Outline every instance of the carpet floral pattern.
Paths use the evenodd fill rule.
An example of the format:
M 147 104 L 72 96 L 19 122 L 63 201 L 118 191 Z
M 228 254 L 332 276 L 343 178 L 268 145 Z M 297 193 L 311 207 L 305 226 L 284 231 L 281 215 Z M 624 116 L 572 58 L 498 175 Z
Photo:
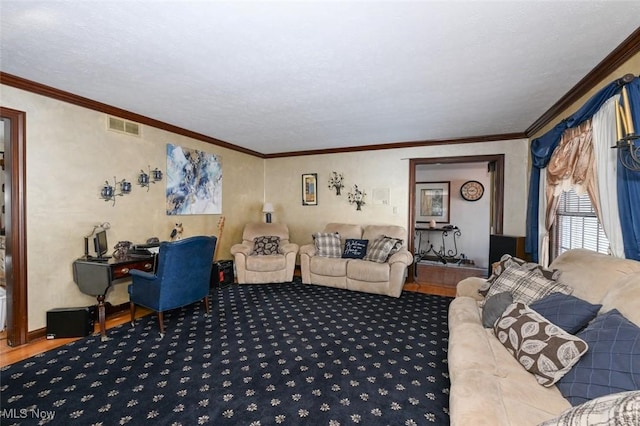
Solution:
M 105 425 L 154 423 L 172 425 L 275 425 L 279 424 L 342 425 L 448 425 L 447 312 L 450 298 L 405 292 L 399 299 L 295 282 L 275 285 L 234 285 L 212 291 L 212 315 L 206 316 L 200 303 L 165 313 L 166 335 L 160 339 L 156 316 L 140 318 L 133 329 L 129 323 L 109 330 L 109 341 L 102 342 L 98 336 L 92 336 L 2 369 L 0 379 L 2 424 L 62 424 Z

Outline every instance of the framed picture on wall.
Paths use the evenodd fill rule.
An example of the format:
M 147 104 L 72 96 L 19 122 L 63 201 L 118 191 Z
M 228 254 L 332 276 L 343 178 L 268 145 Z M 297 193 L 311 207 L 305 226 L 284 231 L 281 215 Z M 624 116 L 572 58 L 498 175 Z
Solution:
M 437 223 L 449 223 L 450 219 L 450 181 L 444 182 L 416 182 L 415 189 L 415 214 L 417 223 L 428 223 L 433 220 Z
M 317 188 L 317 173 L 313 173 L 309 174 L 302 174 L 302 205 L 307 206 L 318 205 Z

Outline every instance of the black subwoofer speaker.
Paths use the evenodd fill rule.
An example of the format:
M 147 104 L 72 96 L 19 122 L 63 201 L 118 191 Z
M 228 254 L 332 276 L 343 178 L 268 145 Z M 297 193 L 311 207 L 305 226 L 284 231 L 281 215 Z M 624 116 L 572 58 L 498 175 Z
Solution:
M 499 260 L 505 253 L 526 260 L 527 258 L 525 251 L 525 237 L 521 236 L 499 235 L 495 234 L 490 236 L 489 270 L 489 276 L 492 272 L 492 265 Z
M 229 285 L 234 283 L 234 269 L 232 260 L 223 260 L 212 263 L 213 265 L 211 274 L 210 287 L 220 287 Z
M 91 307 L 75 308 L 59 308 L 50 310 L 46 312 L 47 321 L 46 334 L 47 339 L 74 337 L 83 337 L 92 334 L 94 330 L 94 325 L 95 307 Z

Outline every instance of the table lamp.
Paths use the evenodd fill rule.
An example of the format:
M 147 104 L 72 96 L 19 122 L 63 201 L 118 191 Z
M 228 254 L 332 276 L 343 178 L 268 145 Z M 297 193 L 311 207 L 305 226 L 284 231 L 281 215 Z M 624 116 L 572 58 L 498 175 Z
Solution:
M 274 210 L 272 203 L 268 202 L 264 202 L 263 208 L 262 212 L 265 213 L 266 217 L 266 223 L 272 223 L 272 217 L 271 213 L 275 211 Z

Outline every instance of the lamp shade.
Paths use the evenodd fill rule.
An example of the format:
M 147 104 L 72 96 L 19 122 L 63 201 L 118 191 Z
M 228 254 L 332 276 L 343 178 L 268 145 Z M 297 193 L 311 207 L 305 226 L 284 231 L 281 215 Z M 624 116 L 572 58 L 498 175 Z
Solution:
M 265 203 L 264 203 L 262 212 L 265 213 L 270 213 L 274 212 L 274 209 L 272 203 L 268 202 L 267 202 Z

